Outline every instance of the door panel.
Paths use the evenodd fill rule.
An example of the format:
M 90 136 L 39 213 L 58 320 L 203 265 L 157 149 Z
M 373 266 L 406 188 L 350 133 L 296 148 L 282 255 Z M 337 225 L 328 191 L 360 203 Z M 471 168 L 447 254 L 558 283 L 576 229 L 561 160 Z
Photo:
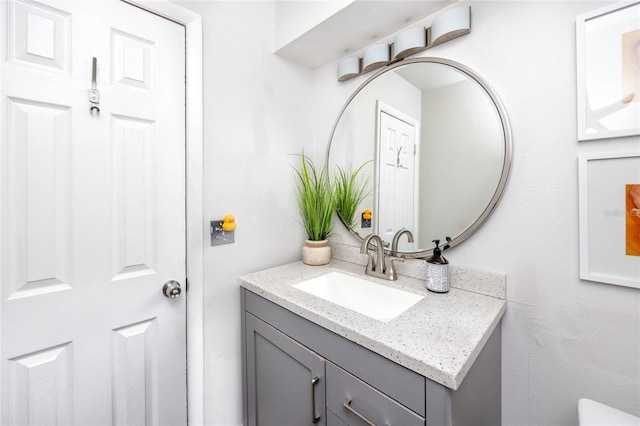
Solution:
M 73 383 L 72 370 L 72 351 L 71 344 L 66 344 L 55 347 L 45 349 L 9 360 L 8 376 L 9 396 L 9 424 L 72 424 L 72 401 L 70 397 Z
M 52 292 L 69 288 L 70 232 L 69 222 L 70 214 L 70 127 L 71 123 L 70 110 L 67 106 L 47 104 L 19 99 L 8 99 L 7 178 L 8 187 L 7 206 L 7 237 L 9 246 L 7 266 L 8 279 L 5 283 L 4 294 L 10 299 Z
M 15 0 L 1 3 L 3 32 L 8 42 L 7 56 L 3 58 L 0 111 L 2 135 L 0 158 L 0 190 L 1 364 L 0 424 L 186 424 L 186 295 L 172 300 L 161 295 L 162 284 L 175 278 L 185 287 L 185 144 L 184 27 L 119 1 L 41 3 Z M 100 113 L 89 111 L 92 57 L 97 57 L 97 88 L 100 92 Z
M 113 403 L 115 416 L 113 424 L 119 425 L 134 424 L 158 424 L 158 369 L 157 322 L 154 318 L 140 323 L 114 330 L 112 347 L 114 399 Z
M 131 34 L 112 29 L 111 34 L 113 48 L 112 53 L 112 80 L 113 84 L 148 90 L 154 90 L 152 78 L 155 74 L 155 44 L 148 40 L 143 39 Z
M 9 15 L 8 24 L 10 28 L 8 35 L 10 55 L 10 59 L 68 72 L 70 63 L 70 53 L 71 15 L 67 12 L 40 4 L 23 2 L 14 2 L 9 5 Z
M 112 121 L 113 183 L 114 187 L 113 206 L 114 227 L 113 232 L 113 281 L 144 275 L 154 274 L 156 269 L 156 252 L 157 246 L 155 212 L 157 188 L 155 186 L 155 142 L 154 122 L 137 120 L 125 117 L 113 116 Z

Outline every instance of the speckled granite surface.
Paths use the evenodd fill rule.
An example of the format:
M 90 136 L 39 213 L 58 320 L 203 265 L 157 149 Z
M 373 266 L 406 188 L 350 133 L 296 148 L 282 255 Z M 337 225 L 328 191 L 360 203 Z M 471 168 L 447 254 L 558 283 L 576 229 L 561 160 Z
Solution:
M 506 311 L 506 300 L 456 288 L 443 295 L 426 291 L 424 281 L 401 275 L 398 281 L 392 282 L 364 275 L 363 265 L 334 259 L 328 266 L 310 266 L 297 262 L 239 277 L 241 286 L 303 317 L 424 376 L 454 390 L 458 388 L 480 351 Z M 400 315 L 387 323 L 376 320 L 339 306 L 292 287 L 296 283 L 336 270 L 384 285 L 424 296 L 422 300 Z

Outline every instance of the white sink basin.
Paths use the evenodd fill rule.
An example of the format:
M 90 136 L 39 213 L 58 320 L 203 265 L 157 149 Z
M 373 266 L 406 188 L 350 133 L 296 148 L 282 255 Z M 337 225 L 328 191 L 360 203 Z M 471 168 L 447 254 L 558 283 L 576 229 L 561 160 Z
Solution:
M 331 272 L 324 275 L 292 285 L 296 288 L 340 306 L 386 323 L 390 321 L 414 305 L 424 297 L 411 293 L 388 287 L 366 280 L 338 272 Z

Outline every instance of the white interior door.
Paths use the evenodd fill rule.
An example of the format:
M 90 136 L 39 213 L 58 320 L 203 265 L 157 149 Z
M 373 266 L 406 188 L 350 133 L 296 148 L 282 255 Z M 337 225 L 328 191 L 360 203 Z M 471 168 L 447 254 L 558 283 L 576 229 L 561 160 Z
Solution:
M 376 194 L 377 213 L 377 232 L 385 242 L 390 243 L 395 233 L 403 228 L 409 229 L 417 239 L 414 211 L 416 185 L 415 179 L 416 165 L 416 138 L 417 128 L 415 123 L 407 119 L 401 119 L 385 110 L 378 107 L 378 151 L 377 162 L 378 186 Z M 417 240 L 410 244 L 404 237 L 399 241 L 399 251 L 412 251 Z
M 185 290 L 185 34 L 182 26 L 115 0 L 49 2 L 15 1 L 2 2 L 2 35 L 7 47 L 2 59 L 0 180 L 1 378 L 0 424 L 173 424 L 186 424 L 186 293 L 174 299 L 162 295 L 163 283 L 176 279 Z M 93 57 L 97 58 L 96 88 L 100 93 L 99 113 L 90 111 L 89 97 Z

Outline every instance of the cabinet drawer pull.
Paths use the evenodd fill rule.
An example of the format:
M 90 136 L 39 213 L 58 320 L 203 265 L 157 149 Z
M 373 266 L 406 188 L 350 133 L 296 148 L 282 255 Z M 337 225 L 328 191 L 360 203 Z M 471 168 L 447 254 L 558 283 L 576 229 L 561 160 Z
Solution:
M 350 398 L 345 398 L 344 402 L 343 403 L 344 408 L 346 409 L 353 414 L 358 417 L 358 418 L 369 426 L 377 426 L 372 422 L 366 417 L 353 408 L 351 406 L 351 402 L 352 402 Z M 384 425 L 387 426 L 389 425 Z
M 316 412 L 316 386 L 319 381 L 319 377 L 317 376 L 312 379 L 311 383 L 312 397 L 312 420 L 313 424 L 315 424 L 319 422 L 321 417 L 321 415 L 317 415 Z

